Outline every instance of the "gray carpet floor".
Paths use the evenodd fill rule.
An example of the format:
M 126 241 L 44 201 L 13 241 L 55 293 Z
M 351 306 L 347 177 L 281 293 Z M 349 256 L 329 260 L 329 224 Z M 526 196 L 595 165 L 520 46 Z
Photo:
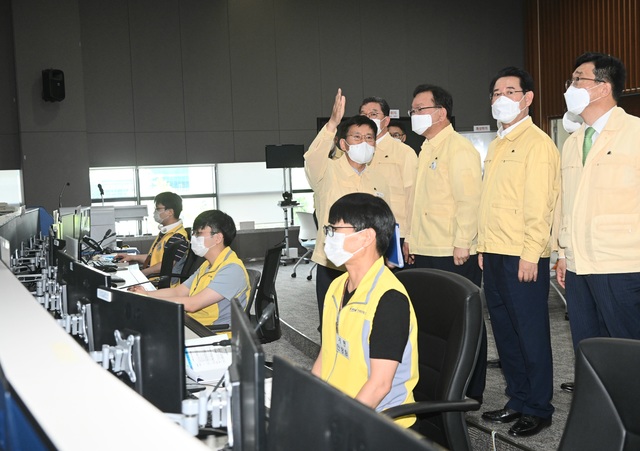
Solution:
M 555 408 L 552 425 L 535 436 L 526 438 L 515 438 L 507 435 L 510 425 L 496 425 L 484 421 L 479 417 L 483 411 L 502 408 L 507 400 L 504 393 L 506 385 L 500 369 L 488 369 L 484 403 L 480 411 L 467 414 L 474 450 L 509 449 L 556 450 L 560 441 L 572 398 L 571 394 L 563 392 L 560 388 L 561 382 L 573 381 L 574 359 L 570 336 L 569 323 L 565 319 L 565 305 L 557 291 L 552 286 L 549 297 L 549 304 L 554 366 L 554 393 L 553 404 Z M 291 277 L 293 264 L 279 267 L 276 287 L 280 316 L 285 328 L 297 331 L 295 335 L 306 337 L 306 345 L 292 344 L 291 333 L 283 334 L 283 339 L 264 346 L 268 358 L 274 355 L 283 355 L 304 367 L 310 369 L 316 356 L 320 341 L 320 335 L 317 330 L 318 324 L 318 315 L 315 291 L 315 280 L 306 280 L 311 265 L 303 264 L 298 266 L 296 279 Z M 498 358 L 488 317 L 485 310 L 489 339 L 489 359 Z M 244 262 L 248 268 L 262 269 L 262 262 L 258 260 Z M 496 435 L 491 444 L 490 431 L 496 431 Z

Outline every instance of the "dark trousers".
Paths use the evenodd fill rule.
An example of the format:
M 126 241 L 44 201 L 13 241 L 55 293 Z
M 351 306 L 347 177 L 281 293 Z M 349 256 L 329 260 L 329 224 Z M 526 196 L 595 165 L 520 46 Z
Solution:
M 549 258 L 540 258 L 538 265 L 537 282 L 518 282 L 519 257 L 485 253 L 483 257 L 484 267 L 484 290 L 496 344 L 507 386 L 506 392 L 510 399 L 505 406 L 516 411 L 549 419 L 554 411 L 551 401 L 553 393 L 553 369 L 548 308 L 549 285 L 550 281 Z
M 319 318 L 319 331 L 322 331 L 322 323 L 323 309 L 325 297 L 329 287 L 334 280 L 345 272 L 318 264 L 316 268 L 316 290 Z
M 581 340 L 593 337 L 612 337 L 619 338 L 640 339 L 640 273 L 606 274 L 577 275 L 570 271 L 566 272 L 566 299 L 574 351 Z
M 458 266 L 454 265 L 452 256 L 442 257 L 415 255 L 415 268 L 428 268 L 439 269 L 455 273 L 463 276 L 481 288 L 482 272 L 478 265 L 477 255 L 471 255 L 469 259 L 465 264 Z M 476 364 L 467 389 L 467 396 L 472 397 L 476 399 L 482 397 L 486 384 L 487 356 L 487 332 L 483 321 L 481 340 L 479 353 Z

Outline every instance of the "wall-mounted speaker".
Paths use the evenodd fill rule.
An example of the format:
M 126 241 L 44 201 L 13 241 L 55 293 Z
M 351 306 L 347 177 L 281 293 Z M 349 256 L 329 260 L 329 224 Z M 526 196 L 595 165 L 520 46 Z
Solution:
M 64 100 L 65 96 L 65 91 L 64 74 L 62 70 L 52 69 L 42 70 L 42 79 L 43 85 L 42 98 L 46 101 L 55 102 Z

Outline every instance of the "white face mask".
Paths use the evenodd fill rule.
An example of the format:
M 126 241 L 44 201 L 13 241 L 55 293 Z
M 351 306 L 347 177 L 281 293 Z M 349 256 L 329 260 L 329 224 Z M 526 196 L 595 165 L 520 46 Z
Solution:
M 572 133 L 579 129 L 583 122 L 582 117 L 578 115 L 570 112 L 566 112 L 563 117 L 562 121 L 563 127 L 567 133 Z
M 372 159 L 376 148 L 364 141 L 358 144 L 349 145 L 348 154 L 349 158 L 353 161 L 358 164 L 368 164 Z
M 381 121 L 380 119 L 372 118 L 370 119 L 376 124 L 377 130 L 377 135 L 380 134 L 381 130 Z
M 417 114 L 413 114 L 411 118 L 412 131 L 419 135 L 421 135 L 427 131 L 433 124 L 433 120 L 430 114 L 421 115 Z
M 593 102 L 600 99 L 601 97 L 591 100 L 590 96 L 588 91 L 598 86 L 597 84 L 587 89 L 585 88 L 577 88 L 573 86 L 569 86 L 567 90 L 564 95 L 566 105 L 569 112 L 577 115 L 581 114 L 588 105 Z
M 162 226 L 163 220 L 163 219 L 160 212 L 157 210 L 155 210 L 153 215 L 155 222 L 156 222 Z
M 191 236 L 191 248 L 195 255 L 200 257 L 204 257 L 211 247 L 205 247 L 204 242 L 205 236 Z
M 337 232 L 334 232 L 333 236 L 325 236 L 324 250 L 327 257 L 337 268 L 343 265 L 349 260 L 358 252 L 364 248 L 359 249 L 353 253 L 349 252 L 344 249 L 344 244 L 346 237 L 355 235 L 363 231 L 362 230 L 349 235 Z
M 516 118 L 523 110 L 520 109 L 520 103 L 522 100 L 516 102 L 502 94 L 492 105 L 492 115 L 495 120 L 503 124 L 508 124 L 515 120 Z

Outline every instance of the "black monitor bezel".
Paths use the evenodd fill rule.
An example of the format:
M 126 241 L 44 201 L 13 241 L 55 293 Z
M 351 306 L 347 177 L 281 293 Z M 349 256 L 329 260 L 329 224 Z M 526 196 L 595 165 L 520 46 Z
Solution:
M 278 168 L 300 168 L 304 167 L 304 158 L 303 156 L 305 152 L 304 145 L 300 144 L 283 144 L 279 145 L 265 145 L 265 163 L 267 169 Z
M 233 299 L 231 303 L 232 361 L 229 371 L 231 379 L 230 383 L 238 387 L 238 391 L 233 392 L 231 402 L 232 416 L 235 420 L 232 425 L 233 447 L 234 451 L 245 451 L 257 449 L 264 449 L 266 445 L 266 414 L 264 388 L 265 372 L 265 361 L 264 350 L 253 326 L 244 310 L 237 299 Z
M 140 359 L 142 368 L 134 368 L 138 381 L 134 384 L 125 373 L 118 378 L 132 388 L 163 412 L 181 413 L 183 401 L 186 397 L 186 384 L 184 344 L 184 308 L 182 304 L 172 302 L 117 289 L 107 289 L 101 296 L 100 301 L 94 304 L 92 319 L 93 323 L 94 348 L 100 350 L 104 344 L 112 346 L 116 344 L 114 334 L 115 330 L 137 334 L 140 338 Z M 102 298 L 111 299 L 107 301 Z
M 274 356 L 272 393 L 269 417 L 268 451 L 276 451 L 292 449 L 303 449 L 307 451 L 323 451 L 329 449 L 356 449 L 379 450 L 393 449 L 412 450 L 442 450 L 443 448 L 433 442 L 399 426 L 390 419 L 350 397 L 310 373 L 279 356 Z

